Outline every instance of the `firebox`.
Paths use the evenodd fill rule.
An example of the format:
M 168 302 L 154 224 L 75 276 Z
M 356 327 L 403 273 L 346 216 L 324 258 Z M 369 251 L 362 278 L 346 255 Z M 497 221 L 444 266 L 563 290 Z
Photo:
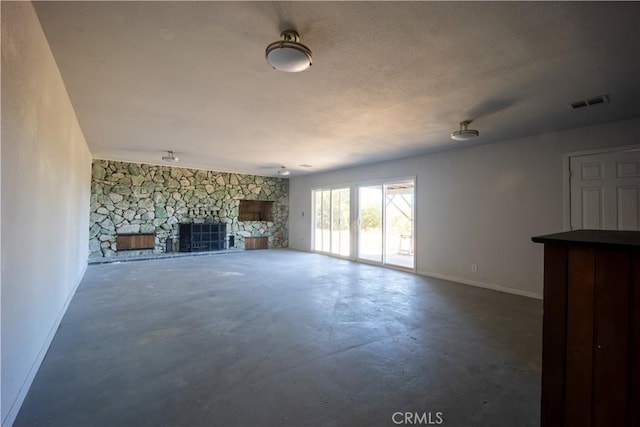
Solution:
M 185 252 L 215 251 L 225 249 L 226 227 L 226 223 L 189 223 L 185 224 L 179 224 L 179 252 Z

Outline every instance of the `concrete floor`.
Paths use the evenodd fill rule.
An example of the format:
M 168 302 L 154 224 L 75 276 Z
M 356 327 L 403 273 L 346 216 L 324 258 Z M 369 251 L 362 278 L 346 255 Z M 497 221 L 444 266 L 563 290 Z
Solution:
M 408 412 L 437 421 L 438 411 L 446 426 L 539 426 L 542 305 L 539 301 L 314 254 L 283 250 L 270 250 L 90 266 L 65 316 L 16 421 L 16 426 L 392 426 Z

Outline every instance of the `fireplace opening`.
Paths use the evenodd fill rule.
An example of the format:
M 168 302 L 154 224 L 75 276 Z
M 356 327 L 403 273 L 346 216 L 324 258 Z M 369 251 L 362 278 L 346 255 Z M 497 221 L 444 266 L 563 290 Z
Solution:
M 226 223 L 184 223 L 179 225 L 179 252 L 191 252 L 214 251 L 225 249 L 226 229 Z

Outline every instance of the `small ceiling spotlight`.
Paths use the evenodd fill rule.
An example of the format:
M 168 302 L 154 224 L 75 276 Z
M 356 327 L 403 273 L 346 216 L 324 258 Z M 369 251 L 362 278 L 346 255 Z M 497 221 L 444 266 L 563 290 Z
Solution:
M 470 120 L 460 122 L 460 130 L 451 133 L 451 138 L 455 140 L 461 141 L 465 141 L 470 140 L 479 136 L 479 131 L 475 130 L 468 129 L 468 125 L 472 122 Z
M 312 54 L 310 49 L 304 45 L 298 42 L 299 38 L 299 34 L 294 30 L 286 30 L 281 33 L 282 40 L 271 43 L 266 47 L 265 57 L 267 61 L 274 69 L 286 72 L 299 72 L 308 69 L 312 64 Z
M 167 151 L 168 155 L 162 157 L 162 160 L 168 162 L 172 163 L 176 163 L 179 162 L 179 158 L 174 155 L 174 151 Z
M 286 176 L 290 175 L 290 171 L 284 166 L 280 166 L 282 167 L 277 171 L 278 174 L 282 176 Z

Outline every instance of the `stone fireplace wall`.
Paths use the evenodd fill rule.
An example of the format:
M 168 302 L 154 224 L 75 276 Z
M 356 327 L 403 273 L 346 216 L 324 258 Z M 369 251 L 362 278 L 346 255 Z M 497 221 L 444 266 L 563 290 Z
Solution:
M 89 249 L 90 258 L 140 255 L 165 252 L 167 238 L 171 236 L 177 251 L 178 223 L 199 222 L 227 222 L 227 235 L 235 237 L 235 247 L 244 248 L 244 237 L 268 237 L 270 248 L 288 247 L 288 242 L 289 182 L 285 179 L 173 167 L 100 160 L 93 160 L 92 167 Z M 238 221 L 238 206 L 241 199 L 252 200 L 268 200 L 274 202 L 273 222 Z M 142 250 L 117 251 L 116 235 L 125 233 L 155 233 L 155 250 Z

